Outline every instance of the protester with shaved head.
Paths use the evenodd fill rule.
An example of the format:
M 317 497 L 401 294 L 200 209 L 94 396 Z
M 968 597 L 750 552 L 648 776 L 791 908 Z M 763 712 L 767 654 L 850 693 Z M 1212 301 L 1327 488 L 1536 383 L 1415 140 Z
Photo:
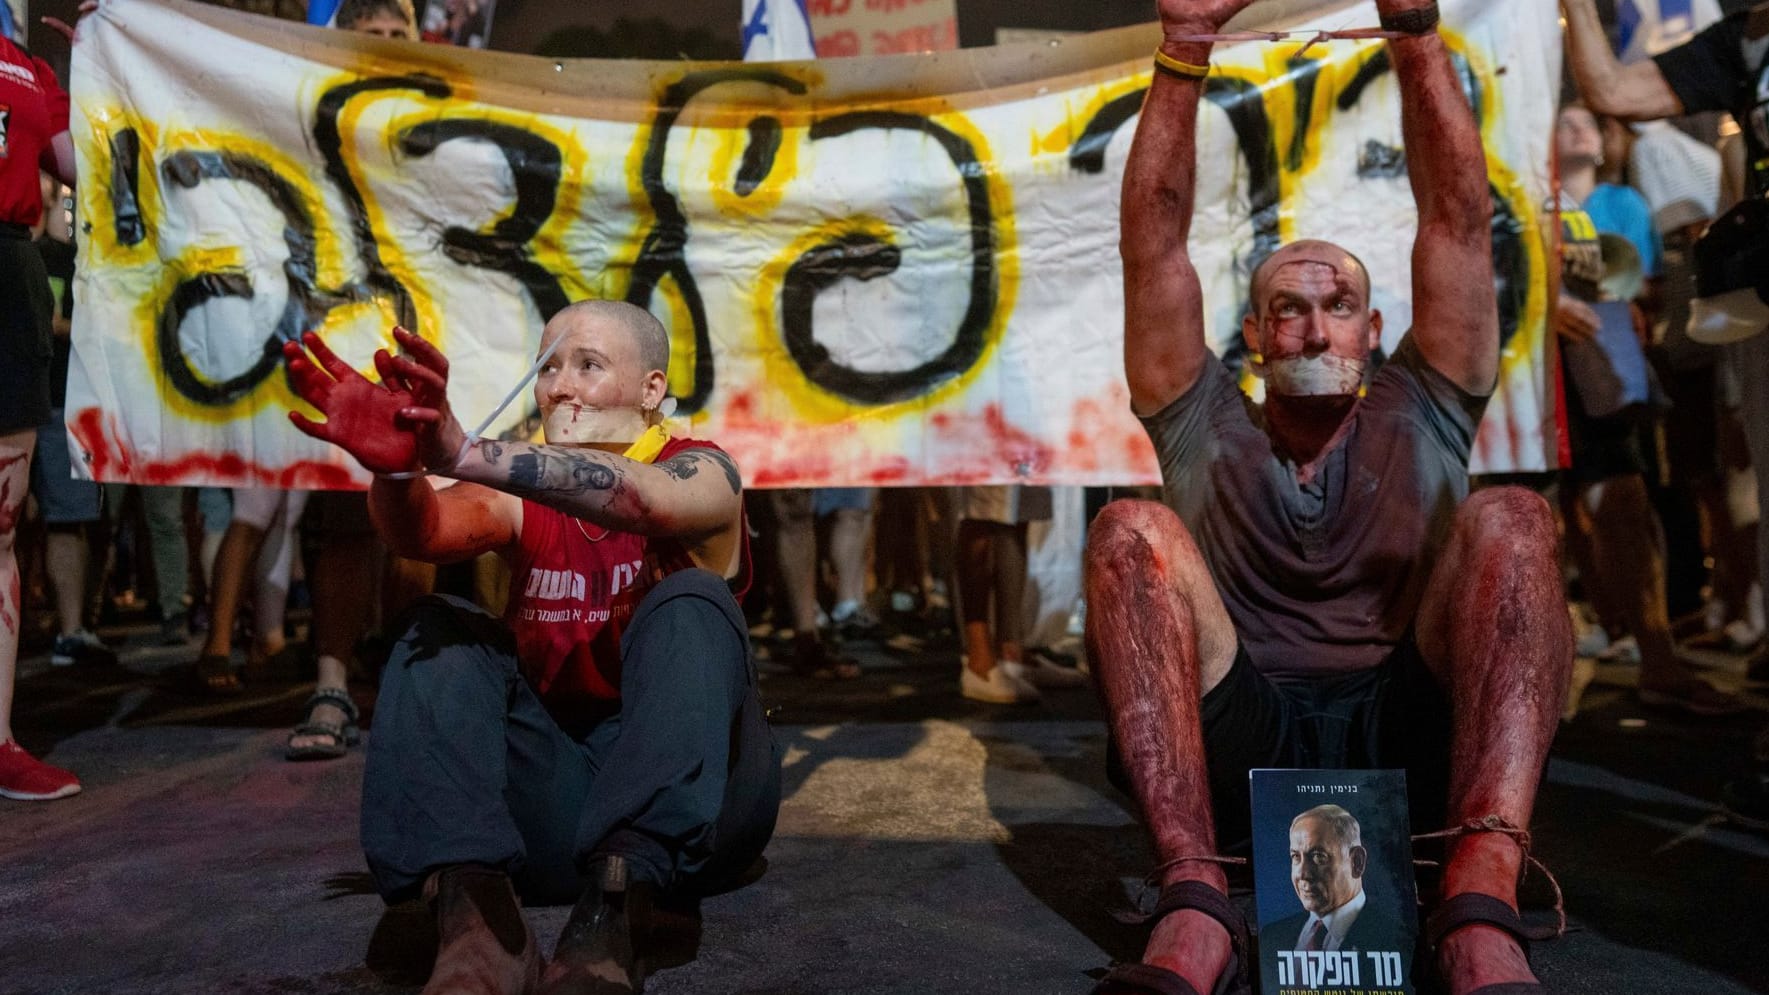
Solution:
M 1156 845 L 1162 891 L 1142 963 L 1113 969 L 1097 993 L 1235 991 L 1248 975 L 1248 929 L 1227 898 L 1220 853 L 1245 847 L 1250 768 L 1406 767 L 1416 831 L 1462 827 L 1449 844 L 1425 959 L 1452 995 L 1540 992 L 1523 953 L 1515 899 L 1533 801 L 1571 671 L 1572 644 L 1550 508 L 1535 494 L 1507 487 L 1470 494 L 1467 469 L 1476 429 L 1499 374 L 1499 327 L 1491 246 L 1492 207 L 1480 136 L 1429 0 L 1376 0 L 1401 98 L 1409 178 L 1420 218 L 1412 253 L 1413 325 L 1379 370 L 1372 369 L 1384 322 L 1370 300 L 1373 275 L 1342 245 L 1300 240 L 1278 249 L 1254 268 L 1242 332 L 1265 402 L 1255 406 L 1206 344 L 1202 290 L 1187 244 L 1194 205 L 1198 118 L 1214 35 L 1252 0 L 1159 0 L 1163 39 L 1125 171 L 1121 208 L 1126 301 L 1125 366 L 1132 401 L 1161 459 L 1166 503 L 1124 501 L 1107 506 L 1091 533 L 1086 564 L 1087 638 L 1120 761 Z
M 327 421 L 290 414 L 298 428 L 343 447 L 376 476 L 369 503 L 378 532 L 393 551 L 415 559 L 445 563 L 496 551 L 512 568 L 511 602 L 501 622 L 458 598 L 425 598 L 408 614 L 382 680 L 364 776 L 362 844 L 379 890 L 390 903 L 423 895 L 434 906 L 442 941 L 427 992 L 570 993 L 637 991 L 643 983 L 643 959 L 668 905 L 693 909 L 699 896 L 737 884 L 757 861 L 773 829 L 780 793 L 780 758 L 761 712 L 738 595 L 748 583 L 750 568 L 738 467 L 712 443 L 671 437 L 663 426 L 670 340 L 653 316 L 624 302 L 585 301 L 560 310 L 544 327 L 534 391 L 547 445 L 470 438 L 453 417 L 447 395 L 448 362 L 432 344 L 399 328 L 393 333 L 404 355 L 377 352 L 378 384 L 338 360 L 316 335 L 287 350 L 295 386 Z M 516 896 L 533 903 L 577 902 L 545 971 Z M 433 476 L 460 481 L 438 489 Z

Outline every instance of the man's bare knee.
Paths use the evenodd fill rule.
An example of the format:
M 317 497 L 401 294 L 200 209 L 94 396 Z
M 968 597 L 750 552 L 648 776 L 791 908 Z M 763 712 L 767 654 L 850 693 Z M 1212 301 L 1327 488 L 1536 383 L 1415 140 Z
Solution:
M 1553 512 L 1544 498 L 1522 487 L 1506 486 L 1481 490 L 1470 496 L 1459 509 L 1456 520 L 1456 542 L 1480 561 L 1496 558 L 1509 562 L 1556 562 L 1558 540 Z
M 1120 500 L 1107 505 L 1090 526 L 1086 554 L 1087 567 L 1090 575 L 1097 570 L 1109 570 L 1133 561 L 1153 564 L 1167 580 L 1176 573 L 1175 557 L 1202 565 L 1201 557 L 1187 530 L 1176 514 L 1166 506 L 1155 502 L 1139 500 Z

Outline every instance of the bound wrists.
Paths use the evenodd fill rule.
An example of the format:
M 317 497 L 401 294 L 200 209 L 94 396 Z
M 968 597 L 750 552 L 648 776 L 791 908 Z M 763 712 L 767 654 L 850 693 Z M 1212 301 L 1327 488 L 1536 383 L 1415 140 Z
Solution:
M 1217 29 L 1206 27 L 1196 28 L 1170 28 L 1165 30 L 1163 40 L 1157 51 L 1177 61 L 1199 65 L 1208 65 L 1213 49 L 1213 43 L 1200 41 L 1190 40 L 1192 36 L 1213 34 L 1217 33 Z
M 1385 5 L 1379 8 L 1379 23 L 1384 30 L 1398 32 L 1405 35 L 1420 36 L 1435 34 L 1440 17 L 1438 3 L 1432 2 L 1424 4 L 1395 9 Z

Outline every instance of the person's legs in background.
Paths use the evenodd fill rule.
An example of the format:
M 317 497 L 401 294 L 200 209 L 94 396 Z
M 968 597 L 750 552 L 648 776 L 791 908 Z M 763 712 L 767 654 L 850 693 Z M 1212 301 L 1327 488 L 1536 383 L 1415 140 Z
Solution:
M 187 594 L 189 566 L 183 512 L 184 487 L 143 486 L 141 492 L 157 589 L 157 602 L 160 618 L 160 644 L 167 646 L 182 645 L 189 641 Z
M 37 447 L 31 475 L 35 494 L 47 529 L 45 544 L 45 570 L 54 599 L 59 630 L 51 654 L 51 665 L 64 666 L 84 661 L 115 662 L 115 656 L 86 625 L 88 594 L 89 530 L 102 519 L 102 484 L 72 479 L 61 409 L 54 410 L 52 423 L 37 430 Z
M 791 611 L 791 624 L 794 631 L 792 668 L 802 675 L 825 679 L 852 679 L 861 675 L 858 665 L 830 652 L 824 644 L 818 627 L 817 580 L 817 552 L 813 496 L 811 491 L 799 489 L 783 489 L 771 492 L 776 524 L 777 563 L 782 586 Z
M 287 492 L 265 488 L 235 488 L 231 518 L 217 553 L 212 590 L 210 628 L 197 664 L 198 677 L 213 691 L 236 694 L 243 687 L 231 664 L 233 634 L 248 580 L 261 560 L 267 532 L 285 509 Z M 264 624 L 275 624 L 273 649 L 282 647 L 282 606 L 258 606 L 256 640 L 265 640 Z M 260 584 L 256 599 L 276 598 L 276 584 Z M 268 560 L 273 565 L 288 543 L 279 543 Z M 287 580 L 280 585 L 286 597 Z
M 306 491 L 283 491 L 279 508 L 266 529 L 258 553 L 254 578 L 253 615 L 253 641 L 248 653 L 245 673 L 247 681 L 292 679 L 301 669 L 296 654 L 287 643 L 285 624 L 292 579 L 298 575 L 300 544 L 296 533 L 309 495 Z
M 1039 699 L 1038 689 L 1001 666 L 998 627 L 1005 622 L 1013 625 L 1020 612 L 1018 601 L 1008 604 L 1010 593 L 1022 599 L 1024 588 L 1023 528 L 1013 524 L 1013 488 L 1007 486 L 967 487 L 961 499 L 956 543 L 958 607 L 964 651 L 961 672 L 961 693 L 968 699 L 1000 704 L 1029 702 Z M 1013 593 L 1000 590 L 1000 575 L 1013 569 L 1011 561 L 997 567 L 998 557 L 1011 560 L 1013 539 L 1020 536 L 1019 581 Z
M 890 541 L 878 543 L 876 551 L 878 583 L 888 594 L 888 610 L 895 616 L 909 616 L 924 606 L 928 583 L 927 554 L 929 523 L 925 510 L 925 499 L 921 488 L 883 488 L 878 493 L 876 520 L 878 534 L 890 537 Z
M 366 496 L 356 492 L 323 492 L 312 496 L 306 517 L 309 536 L 318 536 L 319 550 L 312 569 L 313 613 L 311 636 L 317 671 L 315 690 L 305 705 L 305 715 L 288 738 L 286 756 L 292 760 L 341 757 L 355 740 L 357 713 L 348 691 L 349 663 L 360 640 L 367 632 L 376 606 L 372 593 L 381 569 L 381 551 L 369 518 Z
M 829 613 L 830 621 L 844 638 L 865 637 L 877 634 L 878 621 L 867 606 L 868 555 L 873 533 L 874 512 L 878 493 L 877 488 L 823 488 L 813 493 L 816 517 L 829 517 L 828 558 L 834 570 L 836 600 Z
M 196 507 L 201 533 L 198 561 L 206 597 L 191 609 L 191 628 L 194 633 L 206 636 L 209 630 L 214 587 L 216 580 L 215 565 L 222 542 L 232 518 L 232 497 L 230 489 L 216 487 L 196 487 Z

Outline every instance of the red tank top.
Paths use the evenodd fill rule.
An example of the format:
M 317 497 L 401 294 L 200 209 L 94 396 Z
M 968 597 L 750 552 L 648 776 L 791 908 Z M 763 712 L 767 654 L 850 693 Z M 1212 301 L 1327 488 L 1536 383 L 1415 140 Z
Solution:
M 609 531 L 533 501 L 523 500 L 523 522 L 512 563 L 510 596 L 505 617 L 515 636 L 523 673 L 550 712 L 561 719 L 608 712 L 619 698 L 622 633 L 647 592 L 667 574 L 696 566 L 686 547 L 680 540 Z M 739 574 L 730 581 L 737 596 L 747 588 L 750 571 L 747 525 L 740 540 Z M 708 442 L 671 438 L 657 456 L 660 461 L 689 448 L 719 448 Z

